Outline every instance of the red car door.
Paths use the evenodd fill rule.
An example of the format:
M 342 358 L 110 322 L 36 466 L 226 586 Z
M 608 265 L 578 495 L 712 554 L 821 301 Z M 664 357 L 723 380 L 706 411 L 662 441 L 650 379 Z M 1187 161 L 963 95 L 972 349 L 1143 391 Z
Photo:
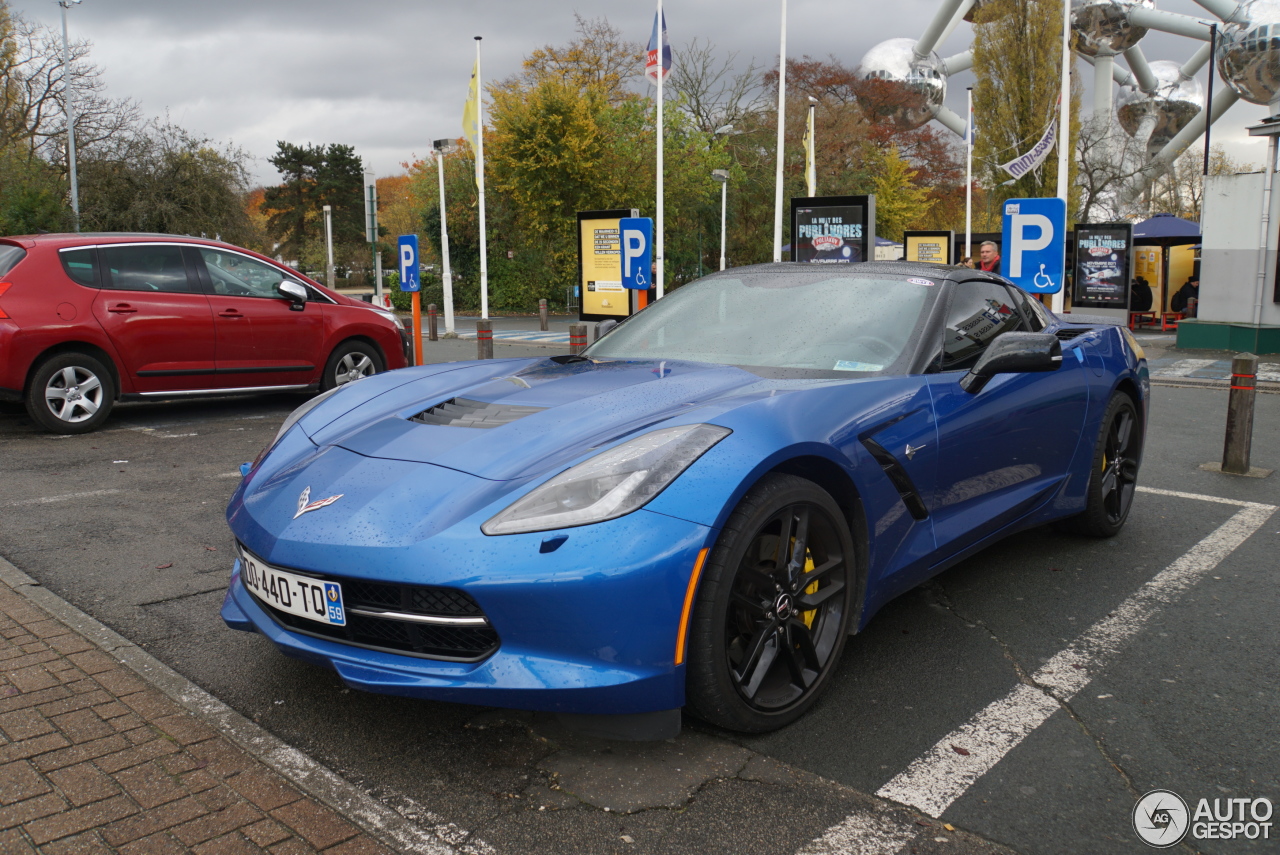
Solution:
M 288 274 L 274 266 L 234 251 L 210 247 L 198 247 L 191 250 L 211 305 L 216 329 L 217 386 L 222 389 L 235 388 L 303 386 L 316 381 L 323 364 L 323 315 L 320 303 L 307 303 L 299 310 L 276 290 Z
M 98 250 L 103 271 L 102 288 L 92 306 L 96 318 L 112 341 L 137 392 L 145 394 L 196 391 L 213 387 L 215 376 L 215 349 L 213 317 L 209 301 L 197 282 L 188 276 L 181 246 L 154 242 L 102 246 Z

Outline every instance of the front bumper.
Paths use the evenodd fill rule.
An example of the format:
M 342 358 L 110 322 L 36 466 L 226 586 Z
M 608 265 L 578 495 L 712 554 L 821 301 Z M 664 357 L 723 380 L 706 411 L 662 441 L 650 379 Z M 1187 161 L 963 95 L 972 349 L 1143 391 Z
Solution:
M 684 667 L 674 665 L 676 638 L 688 580 L 699 550 L 711 543 L 713 529 L 644 510 L 598 525 L 548 532 L 489 538 L 476 531 L 470 544 L 439 536 L 424 542 L 421 567 L 465 567 L 463 575 L 451 580 L 434 573 L 413 581 L 454 586 L 467 592 L 482 606 L 502 641 L 496 652 L 479 662 L 456 662 L 377 650 L 295 632 L 275 620 L 242 585 L 238 560 L 220 614 L 230 628 L 261 632 L 287 655 L 334 669 L 348 686 L 367 691 L 442 701 L 577 714 L 643 713 L 680 708 L 684 702 Z M 378 549 L 340 550 L 344 566 L 378 566 Z M 563 533 L 569 538 L 553 550 L 543 552 L 543 543 Z M 483 552 L 483 564 L 491 570 L 476 573 L 477 552 Z M 278 555 L 271 560 L 287 567 Z

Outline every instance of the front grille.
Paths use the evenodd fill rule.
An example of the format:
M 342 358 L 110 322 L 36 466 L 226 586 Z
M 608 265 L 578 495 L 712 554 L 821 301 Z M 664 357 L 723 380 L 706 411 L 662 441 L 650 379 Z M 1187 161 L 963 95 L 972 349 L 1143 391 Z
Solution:
M 499 637 L 490 625 L 464 626 L 436 625 L 356 613 L 352 610 L 394 611 L 405 614 L 457 618 L 484 618 L 484 612 L 467 592 L 447 587 L 387 584 L 321 574 L 305 574 L 341 584 L 347 620 L 346 627 L 324 624 L 278 610 L 260 600 L 254 600 L 279 623 L 300 633 L 339 641 L 357 646 L 423 657 L 456 661 L 478 661 L 492 654 L 499 646 Z

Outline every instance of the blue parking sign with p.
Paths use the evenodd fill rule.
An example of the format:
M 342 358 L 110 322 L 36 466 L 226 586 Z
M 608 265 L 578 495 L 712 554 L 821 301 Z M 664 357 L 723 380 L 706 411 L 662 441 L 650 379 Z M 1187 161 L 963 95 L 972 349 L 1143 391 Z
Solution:
M 1062 291 L 1065 272 L 1066 229 L 1066 206 L 1064 200 L 1057 198 L 1008 199 L 1004 204 L 1002 239 L 1002 273 L 1026 292 L 1050 294 Z
M 419 257 L 419 250 L 418 237 L 414 235 L 401 235 L 398 239 L 399 263 L 399 287 L 402 292 L 420 292 Z
M 651 280 L 652 263 L 653 220 L 649 218 L 620 218 L 619 223 L 622 270 L 622 283 L 625 288 L 639 290 L 647 290 L 654 286 Z

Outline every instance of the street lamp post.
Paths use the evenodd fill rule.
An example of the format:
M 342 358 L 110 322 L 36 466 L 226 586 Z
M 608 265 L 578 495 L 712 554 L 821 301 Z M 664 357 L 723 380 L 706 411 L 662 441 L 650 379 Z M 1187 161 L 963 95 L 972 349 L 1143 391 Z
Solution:
M 445 337 L 454 335 L 454 317 L 449 245 L 447 229 L 443 156 L 456 150 L 457 146 L 452 139 L 438 139 L 433 142 L 438 170 L 440 202 L 442 273 L 442 280 L 445 321 Z
M 727 183 L 729 176 L 728 170 L 723 169 L 712 170 L 711 177 L 721 185 L 721 231 L 720 254 L 720 271 L 726 270 L 726 221 Z
M 326 283 L 329 288 L 333 289 L 335 286 L 335 275 L 332 230 L 332 205 L 324 205 L 322 209 L 324 215 L 327 257 L 326 276 Z
M 68 37 L 67 10 L 73 5 L 77 5 L 83 0 L 57 0 L 61 10 L 63 63 L 62 68 L 62 79 L 64 90 L 65 111 L 67 123 L 67 152 L 69 171 L 70 198 L 73 215 L 73 225 L 76 232 L 80 231 L 78 188 L 74 126 L 76 120 L 72 85 L 70 71 L 70 57 Z

